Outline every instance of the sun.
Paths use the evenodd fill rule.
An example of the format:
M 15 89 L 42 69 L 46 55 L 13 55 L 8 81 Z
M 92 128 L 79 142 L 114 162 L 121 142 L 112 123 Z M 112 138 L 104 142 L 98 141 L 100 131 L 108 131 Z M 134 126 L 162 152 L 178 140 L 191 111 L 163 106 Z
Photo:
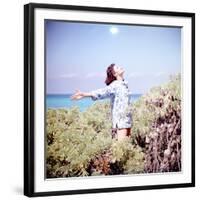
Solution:
M 117 27 L 113 27 L 113 25 L 110 29 L 110 32 L 113 34 L 117 34 L 119 31 Z

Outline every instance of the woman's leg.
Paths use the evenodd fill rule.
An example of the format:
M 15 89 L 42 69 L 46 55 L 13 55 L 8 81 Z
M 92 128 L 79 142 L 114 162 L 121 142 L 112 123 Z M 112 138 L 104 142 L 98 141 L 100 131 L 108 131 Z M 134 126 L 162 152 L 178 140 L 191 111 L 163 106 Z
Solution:
M 130 137 L 131 133 L 131 128 L 126 128 L 122 129 L 118 129 L 117 132 L 117 138 L 118 140 L 122 140 L 128 137 Z

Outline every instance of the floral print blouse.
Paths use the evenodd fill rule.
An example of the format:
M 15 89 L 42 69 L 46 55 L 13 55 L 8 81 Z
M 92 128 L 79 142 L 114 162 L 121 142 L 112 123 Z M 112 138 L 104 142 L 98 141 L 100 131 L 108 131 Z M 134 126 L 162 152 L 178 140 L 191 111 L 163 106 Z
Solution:
M 111 84 L 103 88 L 91 91 L 92 96 L 92 100 L 97 100 L 106 98 L 110 98 L 111 102 L 112 124 L 112 128 L 131 128 L 132 124 L 132 113 L 130 103 L 130 92 L 128 88 L 128 84 L 127 81 L 121 80 L 114 80 Z

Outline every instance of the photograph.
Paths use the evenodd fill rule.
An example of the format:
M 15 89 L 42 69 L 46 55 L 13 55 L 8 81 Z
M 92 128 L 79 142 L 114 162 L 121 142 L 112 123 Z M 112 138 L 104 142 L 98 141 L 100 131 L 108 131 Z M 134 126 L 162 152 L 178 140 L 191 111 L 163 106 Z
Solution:
M 152 10 L 144 10 L 123 8 L 31 3 L 24 5 L 24 195 L 29 197 L 127 191 L 188 187 L 195 187 L 195 13 Z
M 71 22 L 46 19 L 45 25 L 46 89 L 46 155 L 47 178 L 82 176 L 129 174 L 141 173 L 174 172 L 181 171 L 181 28 L 171 27 L 126 25 Z

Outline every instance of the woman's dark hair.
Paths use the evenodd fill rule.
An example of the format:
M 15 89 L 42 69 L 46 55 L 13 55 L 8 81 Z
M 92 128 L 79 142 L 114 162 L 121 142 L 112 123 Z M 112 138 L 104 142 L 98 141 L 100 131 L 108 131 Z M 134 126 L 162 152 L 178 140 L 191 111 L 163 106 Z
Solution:
M 105 81 L 106 85 L 107 85 L 111 84 L 115 79 L 116 81 L 116 77 L 112 74 L 114 74 L 114 68 L 115 64 L 113 63 L 110 65 L 109 65 L 106 72 L 107 72 L 107 76 Z

